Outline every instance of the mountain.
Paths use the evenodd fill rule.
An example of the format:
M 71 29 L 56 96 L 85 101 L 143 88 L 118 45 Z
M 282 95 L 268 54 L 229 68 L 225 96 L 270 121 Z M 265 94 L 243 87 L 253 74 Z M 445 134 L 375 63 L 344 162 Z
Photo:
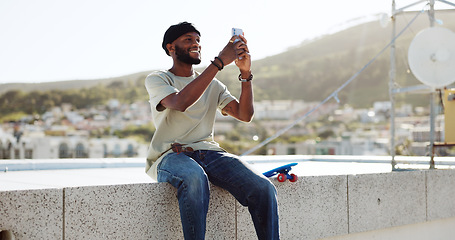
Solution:
M 126 82 L 130 81 L 143 80 L 150 71 L 143 72 L 137 73 L 111 78 L 102 79 L 84 80 L 55 81 L 55 82 L 29 83 L 12 83 L 0 84 L 0 94 L 13 90 L 20 90 L 24 92 L 36 91 L 59 90 L 64 90 L 85 88 L 89 88 L 95 86 L 99 84 L 108 85 L 114 82 L 119 81 Z
M 280 54 L 254 61 L 253 65 L 255 100 L 266 99 L 270 100 L 291 99 L 310 101 L 322 101 L 358 72 L 384 48 L 391 41 L 392 33 L 392 23 L 383 29 L 377 20 L 351 27 L 339 32 L 303 42 L 298 46 L 293 47 Z M 348 85 L 337 95 L 342 104 L 349 104 L 355 107 L 371 107 L 374 101 L 389 101 L 389 95 L 390 47 L 381 54 Z M 82 88 L 88 88 L 101 84 L 108 85 L 118 81 L 125 82 L 133 82 L 139 86 L 143 86 L 143 82 L 149 71 L 119 77 L 106 79 L 55 82 L 31 84 L 0 84 L 0 95 L 11 90 L 33 91 L 62 90 Z M 407 51 L 410 43 L 417 33 L 421 30 L 429 27 L 429 16 L 423 12 L 416 20 L 396 41 L 397 85 L 404 87 L 422 84 L 411 73 L 407 64 Z M 217 75 L 217 78 L 225 83 L 233 94 L 239 96 L 240 86 L 237 79 L 238 71 L 234 65 L 230 65 Z M 396 100 L 422 106 L 428 106 L 428 95 L 416 94 L 398 94 Z M 444 10 L 436 12 L 436 18 L 444 23 L 442 27 L 455 31 L 455 10 Z M 417 15 L 416 11 L 398 15 L 396 19 L 397 34 Z M 270 44 L 279 44 L 279 38 L 276 43 Z
M 358 25 L 339 32 L 310 41 L 304 42 L 300 45 L 280 54 L 253 62 L 253 70 L 255 78 L 255 99 L 302 99 L 308 101 L 322 101 L 358 72 L 384 48 L 392 40 L 392 23 L 383 29 L 378 22 L 374 21 Z M 390 66 L 390 47 L 384 52 L 350 83 L 346 88 L 339 92 L 338 96 L 342 104 L 348 104 L 358 107 L 371 107 L 374 101 L 389 101 L 388 89 Z M 412 40 L 419 31 L 429 27 L 429 16 L 425 13 L 421 13 L 416 20 L 396 41 L 396 79 L 397 85 L 404 87 L 421 84 L 410 71 L 407 62 L 407 50 Z M 416 94 L 400 94 L 395 96 L 399 100 L 416 105 L 428 106 L 428 95 Z M 443 21 L 444 27 L 455 31 L 455 11 L 439 11 L 435 14 L 437 19 Z M 396 18 L 396 31 L 397 35 L 408 24 L 417 13 L 413 12 L 400 15 Z M 235 82 L 230 88 L 238 88 L 239 84 Z M 226 71 L 221 73 L 223 77 L 231 74 Z

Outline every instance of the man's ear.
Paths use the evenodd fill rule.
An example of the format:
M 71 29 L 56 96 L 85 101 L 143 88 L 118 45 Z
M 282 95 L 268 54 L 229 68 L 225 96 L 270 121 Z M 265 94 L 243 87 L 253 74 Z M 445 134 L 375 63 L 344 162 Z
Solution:
M 176 51 L 175 50 L 175 48 L 173 44 L 172 43 L 168 43 L 166 46 L 166 48 L 167 48 L 169 53 Z

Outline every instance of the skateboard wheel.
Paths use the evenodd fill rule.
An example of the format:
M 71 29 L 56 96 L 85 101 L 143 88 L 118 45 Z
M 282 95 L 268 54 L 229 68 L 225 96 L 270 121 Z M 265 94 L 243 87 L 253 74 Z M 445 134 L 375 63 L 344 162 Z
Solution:
M 291 177 L 290 182 L 296 182 L 298 179 L 297 175 L 293 174 L 291 174 Z
M 281 173 L 279 174 L 278 174 L 277 178 L 278 182 L 285 182 L 287 178 L 285 174 Z

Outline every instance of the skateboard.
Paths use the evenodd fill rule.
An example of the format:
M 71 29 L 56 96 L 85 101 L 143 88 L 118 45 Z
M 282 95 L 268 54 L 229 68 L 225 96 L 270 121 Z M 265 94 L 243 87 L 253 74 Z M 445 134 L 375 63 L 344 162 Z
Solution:
M 280 182 L 285 182 L 287 178 L 291 182 L 296 182 L 298 178 L 297 175 L 293 174 L 289 174 L 289 172 L 292 168 L 294 166 L 298 164 L 296 163 L 291 163 L 276 168 L 269 171 L 263 173 L 263 175 L 267 177 L 271 177 L 278 174 L 277 179 Z

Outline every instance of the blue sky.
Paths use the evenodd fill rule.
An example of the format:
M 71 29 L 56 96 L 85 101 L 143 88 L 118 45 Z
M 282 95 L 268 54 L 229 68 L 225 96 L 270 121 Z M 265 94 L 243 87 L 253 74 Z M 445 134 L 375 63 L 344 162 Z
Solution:
M 2 35 L 0 39 L 0 83 L 17 82 L 37 82 L 115 77 L 138 72 L 171 67 L 172 61 L 161 48 L 162 35 L 170 25 L 183 21 L 193 22 L 202 35 L 202 66 L 207 65 L 218 53 L 229 39 L 232 26 L 242 28 L 248 41 L 253 60 L 280 53 L 307 40 L 338 30 L 353 20 L 377 20 L 380 13 L 390 14 L 392 1 L 386 0 L 330 0 L 324 1 L 288 0 L 274 1 L 270 0 L 228 1 L 195 0 L 191 1 L 177 0 L 171 1 L 126 0 L 0 0 L 0 31 Z M 417 1 L 396 0 L 398 8 Z M 443 4 L 437 2 L 436 7 Z M 418 8 L 424 7 L 424 2 Z

